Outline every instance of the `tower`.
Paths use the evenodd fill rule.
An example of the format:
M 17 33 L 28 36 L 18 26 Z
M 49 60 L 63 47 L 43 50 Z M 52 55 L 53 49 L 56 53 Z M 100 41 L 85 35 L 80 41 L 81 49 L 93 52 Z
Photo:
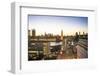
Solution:
M 65 49 L 64 48 L 64 44 L 63 37 L 63 30 L 61 30 L 61 37 L 62 43 L 61 50 Z
M 28 30 L 28 36 L 30 36 L 30 30 Z
M 32 32 L 32 36 L 35 36 L 36 34 L 35 29 L 33 29 Z
M 63 40 L 63 30 L 61 30 L 61 40 Z

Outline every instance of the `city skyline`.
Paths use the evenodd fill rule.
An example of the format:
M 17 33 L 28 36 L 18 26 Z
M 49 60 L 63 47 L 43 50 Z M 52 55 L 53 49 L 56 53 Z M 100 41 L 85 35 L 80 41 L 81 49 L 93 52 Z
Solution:
M 45 33 L 51 33 L 55 35 L 59 34 L 58 35 L 62 32 L 60 31 L 63 30 L 64 35 L 74 35 L 76 31 L 77 32 L 84 33 L 82 32 L 88 33 L 88 17 L 82 17 L 68 16 L 44 16 L 42 15 L 38 16 L 34 15 L 30 15 L 29 14 L 28 19 L 29 30 L 35 29 L 36 31 L 36 35 L 43 35 Z
M 61 36 L 63 32 L 63 30 L 61 30 L 60 34 L 55 34 L 55 35 L 52 33 L 47 33 L 45 32 L 44 34 L 36 35 L 36 30 L 34 29 L 30 29 L 32 30 L 28 30 L 28 35 L 30 36 L 34 36 L 32 35 L 37 36 L 46 36 L 44 35 L 48 36 L 46 35 L 51 36 Z M 62 36 L 75 36 L 76 34 L 77 33 L 79 35 L 87 35 L 89 33 L 82 32 L 75 32 L 74 35 L 66 35 L 68 34 Z M 33 33 L 33 31 L 34 31 L 34 32 Z

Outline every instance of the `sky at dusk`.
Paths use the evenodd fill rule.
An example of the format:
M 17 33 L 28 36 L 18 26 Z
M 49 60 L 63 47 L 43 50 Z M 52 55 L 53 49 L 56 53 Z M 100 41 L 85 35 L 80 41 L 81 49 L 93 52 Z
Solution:
M 28 18 L 28 26 L 30 30 L 33 29 L 37 30 L 36 31 L 36 35 L 41 35 L 45 33 L 46 32 L 47 33 L 51 33 L 55 35 L 59 34 L 60 35 L 61 34 L 61 30 L 63 30 L 64 35 L 73 35 L 76 33 L 74 32 L 79 32 L 84 33 L 82 32 L 88 33 L 88 17 L 83 17 L 69 16 L 52 16 L 38 15 L 29 15 Z

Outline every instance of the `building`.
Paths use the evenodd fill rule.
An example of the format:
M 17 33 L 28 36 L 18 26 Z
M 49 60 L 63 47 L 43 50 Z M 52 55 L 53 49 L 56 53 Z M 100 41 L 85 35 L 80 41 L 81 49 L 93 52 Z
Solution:
M 63 36 L 63 30 L 61 30 L 61 37 L 62 43 L 61 50 L 64 50 L 64 42 L 63 39 L 64 41 Z
M 63 30 L 61 30 L 61 40 L 63 40 Z
M 28 36 L 30 36 L 30 30 L 28 30 Z
M 36 36 L 36 32 L 34 28 L 32 31 L 32 36 L 35 37 Z

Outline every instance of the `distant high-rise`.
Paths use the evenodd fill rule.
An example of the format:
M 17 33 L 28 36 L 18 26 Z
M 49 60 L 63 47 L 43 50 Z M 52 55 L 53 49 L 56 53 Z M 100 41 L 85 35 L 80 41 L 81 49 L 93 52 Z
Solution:
M 64 45 L 63 38 L 63 30 L 61 30 L 61 37 L 62 43 L 61 50 L 65 49 L 64 48 L 63 43 Z
M 28 30 L 28 36 L 30 36 L 30 30 Z
M 61 30 L 61 40 L 63 40 L 63 30 Z
M 83 35 L 85 35 L 85 32 L 83 32 Z
M 80 31 L 79 34 L 80 35 L 81 35 Z
M 32 31 L 32 36 L 36 36 L 36 33 L 34 28 Z

